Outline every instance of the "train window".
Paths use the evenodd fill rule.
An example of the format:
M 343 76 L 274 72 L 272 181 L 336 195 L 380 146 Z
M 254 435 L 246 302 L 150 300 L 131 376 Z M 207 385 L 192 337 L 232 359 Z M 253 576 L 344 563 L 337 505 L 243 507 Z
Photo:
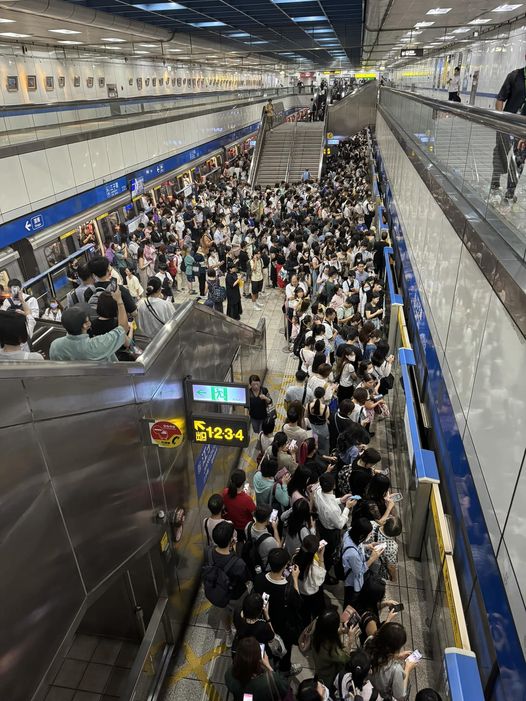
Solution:
M 44 253 L 48 264 L 51 267 L 55 265 L 65 258 L 67 257 L 62 241 L 59 239 L 44 249 Z

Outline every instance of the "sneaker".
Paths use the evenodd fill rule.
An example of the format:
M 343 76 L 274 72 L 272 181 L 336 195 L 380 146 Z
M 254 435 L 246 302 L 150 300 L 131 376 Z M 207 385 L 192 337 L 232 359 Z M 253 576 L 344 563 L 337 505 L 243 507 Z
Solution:
M 489 205 L 494 206 L 498 206 L 502 201 L 502 192 L 500 188 L 491 188 L 487 201 Z
M 302 665 L 298 664 L 291 664 L 290 670 L 284 673 L 286 677 L 287 676 L 296 676 L 300 674 L 303 669 Z

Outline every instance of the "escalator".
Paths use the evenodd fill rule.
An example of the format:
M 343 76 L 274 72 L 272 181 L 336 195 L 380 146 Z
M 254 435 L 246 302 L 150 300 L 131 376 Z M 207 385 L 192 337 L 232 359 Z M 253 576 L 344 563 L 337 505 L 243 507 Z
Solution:
M 374 126 L 376 119 L 376 108 L 378 85 L 374 79 L 357 88 L 340 101 L 329 106 L 327 131 L 339 136 L 352 136 L 367 127 Z
M 161 449 L 151 443 L 146 419 L 167 418 L 179 420 L 184 434 L 185 413 L 183 379 L 189 375 L 209 381 L 246 381 L 251 373 L 266 374 L 266 342 L 264 321 L 257 330 L 189 301 L 179 307 L 174 317 L 144 351 L 140 361 L 124 363 L 64 362 L 3 363 L 0 373 L 3 400 L 0 412 L 0 439 L 3 451 L 0 564 L 3 573 L 0 588 L 3 604 L 3 633 L 6 644 L 1 684 L 2 698 L 19 701 L 73 697 L 79 691 L 110 699 L 153 699 L 184 626 L 198 583 L 202 549 L 201 525 L 208 496 L 225 485 L 229 472 L 238 461 L 240 448 L 219 447 L 208 465 L 208 480 L 197 487 L 197 468 L 205 461 L 204 448 L 186 440 L 176 449 Z M 36 343 L 43 348 L 61 329 L 41 327 Z

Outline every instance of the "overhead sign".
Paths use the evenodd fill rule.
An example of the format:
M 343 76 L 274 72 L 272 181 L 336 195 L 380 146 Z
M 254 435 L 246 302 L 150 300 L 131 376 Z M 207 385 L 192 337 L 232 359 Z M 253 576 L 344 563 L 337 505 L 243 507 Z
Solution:
M 132 198 L 138 197 L 143 194 L 144 190 L 144 178 L 140 177 L 138 178 L 134 178 L 130 179 L 130 189 Z
M 45 224 L 44 216 L 41 214 L 37 214 L 27 219 L 24 224 L 24 229 L 28 232 L 34 232 L 40 229 L 44 228 Z
M 229 404 L 241 406 L 248 406 L 248 389 L 246 385 L 235 383 L 211 384 L 206 384 L 189 381 L 190 391 L 190 398 L 196 402 L 202 402 L 222 404 Z
M 194 469 L 196 488 L 199 499 L 201 497 L 219 450 L 218 446 L 208 444 L 203 446 L 199 454 L 194 463 Z
M 192 414 L 190 418 L 189 427 L 189 437 L 192 442 L 203 444 L 210 444 L 234 447 L 246 447 L 249 443 L 249 417 L 232 414 Z
M 400 56 L 401 58 L 410 57 L 423 57 L 424 53 L 424 52 L 423 48 L 406 48 L 400 50 Z
M 377 78 L 377 73 L 375 72 L 364 72 L 360 73 L 355 73 L 354 77 L 358 80 L 373 80 Z
M 176 448 L 183 442 L 184 436 L 182 431 L 178 424 L 180 421 L 173 419 L 165 419 L 152 422 L 149 422 L 149 428 L 151 443 L 163 448 Z

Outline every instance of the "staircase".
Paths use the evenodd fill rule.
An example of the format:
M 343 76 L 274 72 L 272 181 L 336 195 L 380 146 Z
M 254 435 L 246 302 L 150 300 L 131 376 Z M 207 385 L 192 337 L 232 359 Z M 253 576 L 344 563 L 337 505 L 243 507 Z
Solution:
M 266 134 L 255 178 L 256 183 L 260 185 L 272 185 L 281 181 L 296 182 L 300 181 L 304 169 L 308 167 L 312 179 L 317 178 L 322 154 L 322 145 L 324 137 L 324 122 L 298 122 L 296 123 L 284 123 Z
M 322 156 L 322 144 L 324 137 L 324 122 L 298 122 L 293 145 L 292 155 L 289 167 L 288 176 L 288 181 L 292 183 L 300 181 L 306 167 L 309 171 L 312 179 L 316 179 L 318 176 L 319 167 Z

